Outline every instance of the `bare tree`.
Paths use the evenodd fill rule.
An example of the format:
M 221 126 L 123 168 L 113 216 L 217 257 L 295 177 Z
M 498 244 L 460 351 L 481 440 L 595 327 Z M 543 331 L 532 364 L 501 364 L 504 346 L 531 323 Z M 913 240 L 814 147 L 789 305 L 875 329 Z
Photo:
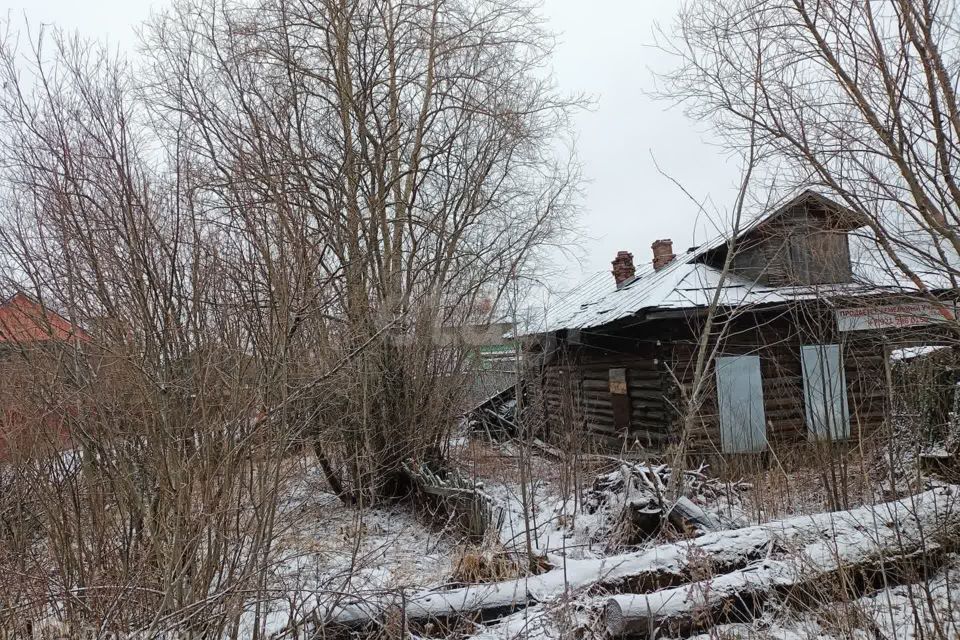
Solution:
M 737 0 L 721 3 L 693 0 L 682 6 L 673 31 L 662 43 L 675 57 L 678 66 L 666 76 L 662 96 L 682 103 L 692 116 L 712 121 L 720 138 L 733 148 L 756 149 L 763 160 L 756 173 L 766 177 L 764 188 L 774 193 L 807 185 L 831 194 L 851 212 L 851 257 L 856 281 L 891 295 L 860 298 L 847 304 L 869 307 L 912 298 L 937 308 L 945 321 L 927 332 L 931 341 L 957 345 L 955 301 L 941 292 L 957 287 L 960 211 L 956 174 L 960 160 L 960 103 L 955 90 L 960 63 L 956 25 L 958 4 L 952 0 L 882 0 L 878 2 L 797 0 Z M 846 503 L 847 470 L 831 468 L 823 483 L 833 492 L 831 503 Z M 876 333 L 875 353 L 886 359 L 897 340 L 917 340 L 893 330 Z M 892 389 L 883 389 L 882 371 L 875 380 L 860 379 L 854 383 L 865 394 L 890 398 Z M 820 319 L 808 317 L 800 325 L 813 334 L 821 330 Z M 892 468 L 895 439 L 887 438 Z M 886 401 L 887 425 L 895 427 Z M 856 413 L 877 411 L 872 405 Z
M 791 188 L 798 184 L 820 186 L 837 195 L 867 226 L 871 248 L 879 246 L 886 257 L 886 271 L 936 304 L 931 288 L 956 285 L 957 252 L 960 248 L 957 174 L 960 108 L 955 89 L 958 68 L 956 18 L 957 4 L 950 0 L 884 0 L 880 2 L 793 0 L 787 2 L 737 0 L 721 3 L 694 1 L 685 4 L 677 20 L 676 37 L 667 46 L 677 55 L 678 67 L 669 77 L 665 94 L 684 103 L 693 115 L 713 119 L 721 136 L 735 146 L 757 143 L 767 159 L 769 173 Z
M 155 21 L 147 34 L 153 69 L 150 95 L 170 128 L 179 131 L 208 192 L 234 220 L 248 220 L 265 212 L 298 220 L 299 246 L 326 247 L 303 272 L 306 289 L 314 276 L 331 278 L 330 298 L 319 304 L 309 297 L 294 305 L 300 316 L 322 313 L 315 338 L 330 348 L 317 351 L 336 359 L 390 326 L 377 341 L 317 394 L 330 401 L 318 417 L 314 442 L 343 498 L 397 493 L 399 461 L 438 446 L 457 404 L 464 353 L 459 348 L 433 349 L 439 335 L 486 320 L 482 307 L 495 310 L 511 276 L 533 272 L 542 249 L 559 239 L 570 213 L 577 177 L 576 166 L 558 155 L 556 143 L 575 102 L 558 94 L 541 70 L 552 44 L 528 6 L 487 2 L 369 2 L 313 0 L 298 2 L 229 3 L 187 2 Z M 277 243 L 260 248 L 289 255 L 291 244 Z M 339 469 L 350 468 L 344 483 Z
M 9 538 L 24 585 L 2 614 L 7 620 L 50 617 L 105 633 L 137 631 L 150 637 L 174 629 L 210 637 L 262 629 L 277 556 L 273 543 L 289 523 L 279 519 L 278 502 L 290 455 L 309 442 L 333 490 L 347 503 L 403 495 L 402 462 L 438 451 L 458 410 L 468 372 L 463 327 L 488 321 L 513 274 L 535 275 L 542 252 L 563 237 L 578 179 L 575 162 L 557 146 L 576 101 L 558 95 L 543 67 L 552 43 L 530 7 L 492 2 L 332 2 L 182 3 L 145 27 L 145 58 L 118 59 L 92 43 L 58 34 L 8 31 L 0 49 L 1 186 L 6 205 L 0 230 L 4 282 L 74 324 L 81 338 L 14 344 L 4 349 L 6 422 L 40 437 L 9 446 L 9 503 L 23 512 Z
M 222 634 L 235 625 L 250 593 L 260 587 L 271 558 L 278 479 L 295 424 L 279 419 L 253 420 L 268 397 L 269 374 L 256 357 L 284 338 L 279 332 L 262 330 L 270 312 L 244 304 L 244 284 L 222 249 L 222 236 L 195 213 L 203 204 L 178 146 L 165 147 L 149 126 L 148 113 L 126 64 L 77 39 L 40 34 L 34 45 L 21 50 L 12 36 L 2 44 L 0 68 L 5 87 L 0 112 L 3 123 L 3 191 L 8 204 L 0 233 L 6 286 L 27 290 L 42 308 L 61 311 L 76 327 L 72 339 L 12 341 L 6 333 L 5 372 L 6 438 L 12 423 L 37 436 L 27 442 L 10 440 L 5 462 L 14 482 L 25 488 L 25 509 L 37 526 L 22 557 L 22 572 L 43 579 L 12 617 L 58 620 L 102 633 L 142 629 L 149 636 L 174 627 L 201 634 Z

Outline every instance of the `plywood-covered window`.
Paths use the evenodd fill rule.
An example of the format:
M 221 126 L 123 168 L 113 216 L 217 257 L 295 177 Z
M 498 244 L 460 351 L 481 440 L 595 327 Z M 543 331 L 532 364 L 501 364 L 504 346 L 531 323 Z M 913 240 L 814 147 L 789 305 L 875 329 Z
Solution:
M 850 437 L 850 424 L 847 395 L 847 391 L 840 345 L 835 344 L 803 345 L 801 349 L 807 429 L 812 440 L 840 440 Z
M 624 433 L 629 429 L 630 423 L 631 406 L 628 391 L 627 373 L 625 368 L 613 368 L 608 371 L 609 383 L 609 388 L 614 426 L 618 432 Z
M 760 356 L 752 355 L 718 357 L 716 364 L 716 376 L 722 452 L 727 453 L 738 453 L 764 451 L 767 446 L 766 429 L 760 363 Z
M 788 281 L 798 284 L 817 284 L 850 282 L 852 278 L 847 234 L 843 232 L 815 229 L 804 227 L 793 231 L 789 238 L 788 267 Z

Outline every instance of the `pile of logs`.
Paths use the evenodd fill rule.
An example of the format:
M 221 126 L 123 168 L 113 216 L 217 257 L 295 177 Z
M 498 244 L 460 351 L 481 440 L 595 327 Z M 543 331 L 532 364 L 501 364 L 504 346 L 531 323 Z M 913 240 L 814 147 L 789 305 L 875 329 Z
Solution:
M 768 601 L 822 605 L 837 597 L 854 598 L 874 588 L 923 579 L 940 563 L 946 552 L 957 550 L 960 527 L 960 496 L 957 486 L 931 491 L 894 503 L 806 518 L 814 527 L 805 526 L 801 518 L 783 522 L 782 530 L 771 538 L 767 556 L 730 571 L 715 571 L 712 576 L 666 588 L 614 595 L 605 603 L 601 615 L 606 631 L 610 637 L 635 638 L 679 637 L 706 630 L 722 622 L 746 621 L 758 616 Z
M 565 565 L 542 574 L 507 581 L 413 594 L 382 593 L 344 601 L 318 613 L 324 625 L 357 628 L 380 625 L 385 620 L 402 618 L 407 624 L 418 626 L 473 621 L 488 621 L 538 603 L 549 603 L 578 594 L 595 603 L 602 594 L 615 594 L 603 601 L 597 612 L 609 636 L 635 639 L 690 634 L 730 619 L 743 620 L 755 616 L 769 599 L 813 599 L 838 595 L 855 596 L 878 584 L 891 584 L 910 579 L 911 569 L 929 570 L 943 554 L 960 546 L 960 486 L 946 486 L 893 502 L 844 511 L 802 516 L 744 528 L 709 533 L 692 539 L 599 559 L 568 560 Z

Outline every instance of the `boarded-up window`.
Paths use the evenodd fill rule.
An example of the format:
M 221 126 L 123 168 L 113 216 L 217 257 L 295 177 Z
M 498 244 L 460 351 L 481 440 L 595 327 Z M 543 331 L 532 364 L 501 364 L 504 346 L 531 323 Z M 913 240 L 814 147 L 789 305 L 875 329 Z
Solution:
M 844 232 L 825 231 L 802 228 L 790 235 L 789 243 L 788 282 L 800 284 L 816 284 L 848 282 L 852 279 L 847 236 Z
M 609 388 L 613 413 L 614 426 L 619 432 L 624 433 L 628 430 L 630 422 L 631 406 L 628 390 L 627 377 L 625 368 L 614 368 L 609 370 Z
M 618 395 L 627 395 L 626 368 L 615 368 L 609 370 L 609 389 L 611 394 Z
M 766 449 L 767 443 L 759 356 L 753 355 L 718 357 L 716 365 L 716 372 L 722 451 L 726 453 L 755 452 Z
M 845 377 L 840 346 L 835 344 L 807 345 L 801 347 L 806 416 L 806 421 L 811 439 L 819 440 L 828 439 L 838 440 L 848 438 L 850 434 L 850 426 Z

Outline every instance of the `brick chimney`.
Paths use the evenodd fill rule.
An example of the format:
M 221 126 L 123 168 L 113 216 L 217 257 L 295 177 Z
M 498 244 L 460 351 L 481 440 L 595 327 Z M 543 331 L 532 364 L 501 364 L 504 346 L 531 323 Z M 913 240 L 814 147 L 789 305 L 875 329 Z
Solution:
M 651 247 L 653 252 L 653 258 L 652 263 L 655 271 L 658 271 L 672 261 L 675 257 L 673 250 L 671 239 L 658 239 L 652 243 Z
M 611 272 L 615 279 L 616 285 L 618 289 L 634 278 L 636 271 L 634 266 L 632 253 L 625 251 L 619 251 L 614 259 L 611 263 L 613 267 Z

